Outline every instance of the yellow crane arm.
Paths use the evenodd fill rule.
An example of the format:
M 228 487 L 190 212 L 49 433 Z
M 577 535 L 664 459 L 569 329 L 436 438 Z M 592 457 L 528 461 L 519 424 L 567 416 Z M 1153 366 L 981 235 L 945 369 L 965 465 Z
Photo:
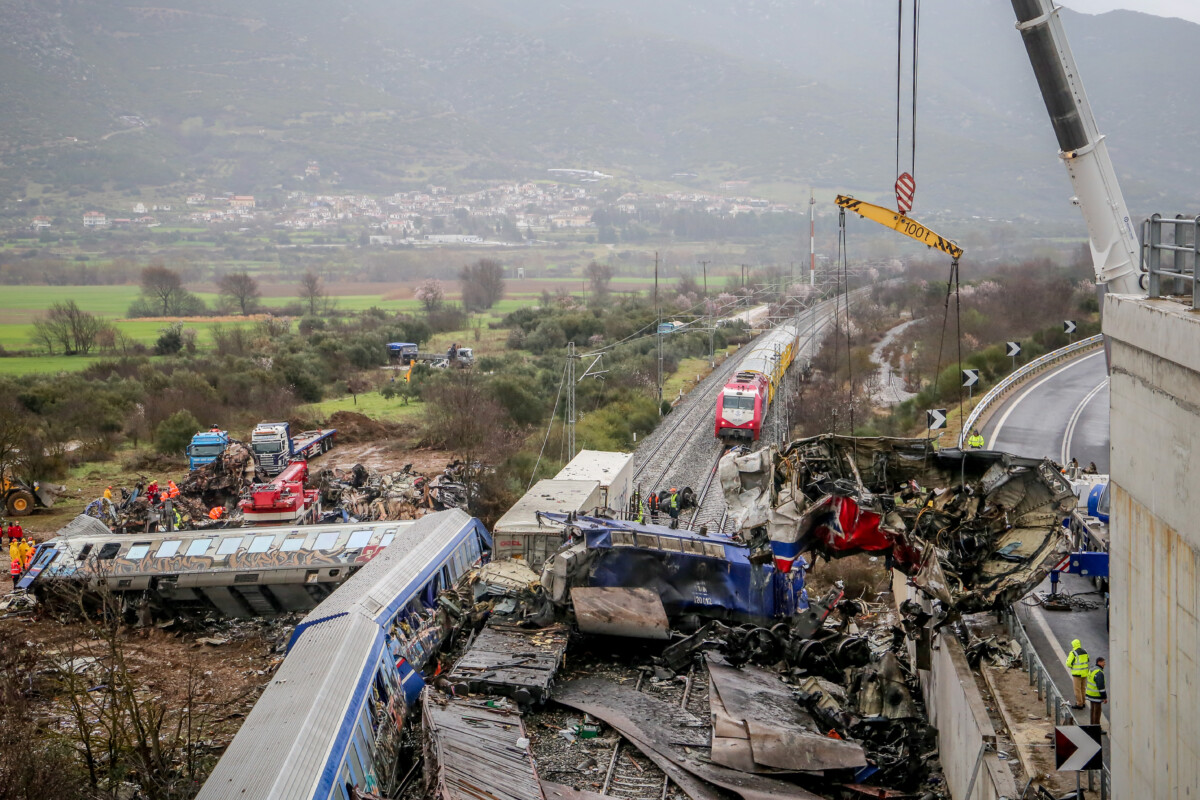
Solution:
M 838 195 L 835 202 L 841 208 L 853 211 L 864 217 L 896 231 L 928 246 L 946 253 L 957 259 L 963 255 L 963 249 L 950 240 L 945 238 L 918 222 L 896 211 L 847 196 Z

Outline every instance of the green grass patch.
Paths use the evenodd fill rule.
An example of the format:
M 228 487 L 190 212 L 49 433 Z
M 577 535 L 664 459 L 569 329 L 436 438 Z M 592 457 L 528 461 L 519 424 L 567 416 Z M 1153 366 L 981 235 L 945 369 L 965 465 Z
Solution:
M 18 357 L 0 358 L 0 375 L 21 375 L 39 373 L 52 373 L 81 371 L 91 364 L 100 361 L 103 357 L 83 356 L 60 356 L 51 356 Z
M 386 399 L 376 391 L 357 395 L 357 400 L 349 395 L 302 406 L 297 411 L 301 416 L 325 419 L 337 411 L 349 411 L 362 414 L 374 419 L 398 422 L 413 422 L 418 420 L 424 411 L 424 404 L 418 400 L 411 400 L 408 405 L 404 405 L 400 398 Z

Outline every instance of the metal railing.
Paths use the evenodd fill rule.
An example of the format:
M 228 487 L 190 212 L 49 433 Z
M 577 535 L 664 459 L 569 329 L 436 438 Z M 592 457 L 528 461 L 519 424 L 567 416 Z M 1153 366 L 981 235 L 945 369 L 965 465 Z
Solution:
M 1008 375 L 984 395 L 968 417 L 960 432 L 958 447 L 962 448 L 966 438 L 982 415 L 1011 388 L 1031 375 L 1081 351 L 1102 343 L 1104 334 L 1097 334 L 1038 357 Z
M 1039 701 L 1044 700 L 1047 716 L 1053 715 L 1055 726 L 1077 724 L 1067 700 L 1062 696 L 1032 644 L 1015 608 L 1011 607 L 1004 612 L 1006 627 L 1011 637 L 1019 643 L 1022 653 L 1023 668 L 1028 674 L 1030 686 L 1036 686 Z M 1111 777 L 1109 769 L 1106 765 L 1100 772 L 1099 779 L 1100 800 L 1108 800 L 1111 796 Z M 1093 791 L 1095 780 L 1094 771 L 1088 771 L 1087 776 L 1087 789 Z
M 1148 273 L 1148 297 L 1155 298 L 1170 296 L 1186 296 L 1190 290 L 1193 310 L 1200 308 L 1200 294 L 1196 289 L 1196 269 L 1200 262 L 1200 216 L 1189 218 L 1178 215 L 1173 219 L 1165 218 L 1156 213 L 1143 223 L 1141 238 L 1142 257 Z M 1164 260 L 1164 253 L 1170 255 Z

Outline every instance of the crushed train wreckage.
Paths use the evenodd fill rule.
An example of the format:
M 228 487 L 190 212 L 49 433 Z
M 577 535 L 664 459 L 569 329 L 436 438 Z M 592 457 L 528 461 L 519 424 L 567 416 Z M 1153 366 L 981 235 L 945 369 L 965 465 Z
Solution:
M 1052 462 L 991 451 L 934 450 L 932 443 L 922 439 L 864 438 L 824 435 L 792 442 L 780 451 L 772 447 L 747 454 L 733 450 L 719 463 L 720 480 L 735 527 L 753 545 L 769 551 L 782 570 L 805 552 L 828 558 L 876 550 L 946 612 L 967 613 L 994 609 L 1010 604 L 1036 586 L 1070 549 L 1061 523 L 1075 501 L 1070 486 Z

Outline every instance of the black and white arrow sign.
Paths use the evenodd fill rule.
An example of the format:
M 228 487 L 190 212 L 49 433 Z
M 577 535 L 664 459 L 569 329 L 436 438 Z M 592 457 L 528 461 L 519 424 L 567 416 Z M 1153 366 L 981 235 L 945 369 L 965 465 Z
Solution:
M 929 430 L 936 430 L 946 428 L 946 409 L 931 409 L 927 411 L 927 426 Z
M 1065 333 L 1070 334 L 1075 333 L 1077 329 L 1077 325 L 1076 321 L 1072 320 L 1064 320 L 1063 325 Z
M 1021 346 L 1019 342 L 1009 341 L 1007 345 L 1008 350 L 1006 354 L 1007 356 L 1012 357 L 1018 356 L 1021 352 Z
M 1083 726 L 1063 726 L 1055 728 L 1056 771 L 1078 771 L 1097 770 L 1103 768 L 1103 759 L 1101 741 L 1101 725 L 1087 725 Z
M 963 387 L 972 387 L 978 383 L 979 379 L 979 371 L 976 369 L 964 369 L 963 371 L 964 380 Z

